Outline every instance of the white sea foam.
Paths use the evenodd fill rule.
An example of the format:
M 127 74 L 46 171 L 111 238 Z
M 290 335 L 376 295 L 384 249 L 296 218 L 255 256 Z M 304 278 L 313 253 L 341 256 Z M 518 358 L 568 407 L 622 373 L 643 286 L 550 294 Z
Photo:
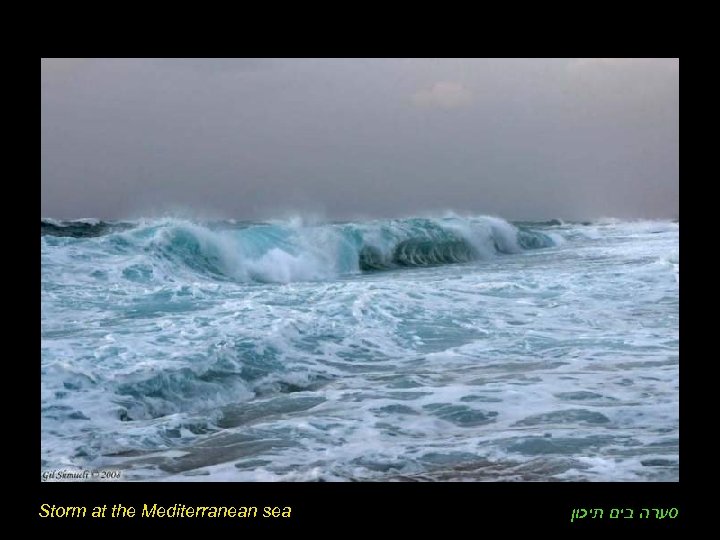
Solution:
M 92 465 L 125 467 L 126 479 L 278 481 L 389 479 L 402 477 L 461 478 L 477 465 L 476 479 L 677 480 L 678 410 L 678 225 L 664 222 L 565 225 L 543 234 L 565 238 L 550 249 L 520 250 L 514 227 L 499 220 L 449 217 L 441 220 L 343 226 L 270 225 L 261 230 L 211 228 L 179 220 L 148 221 L 129 230 L 88 238 L 42 237 L 41 353 L 42 455 L 43 468 Z M 372 245 L 387 253 L 421 226 L 441 227 L 455 238 L 467 239 L 481 256 L 469 263 L 361 272 L 358 262 L 359 245 Z

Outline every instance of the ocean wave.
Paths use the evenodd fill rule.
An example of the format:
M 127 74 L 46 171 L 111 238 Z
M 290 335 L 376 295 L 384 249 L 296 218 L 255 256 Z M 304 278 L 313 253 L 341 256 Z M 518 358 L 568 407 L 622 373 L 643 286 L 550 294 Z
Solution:
M 306 225 L 298 221 L 266 223 L 201 223 L 169 218 L 132 223 L 126 222 L 81 221 L 61 222 L 41 219 L 41 235 L 49 237 L 69 237 L 99 242 L 98 248 L 138 254 L 145 260 L 139 263 L 136 257 L 124 276 L 135 280 L 174 273 L 171 265 L 197 273 L 230 280 L 285 283 L 295 281 L 327 280 L 344 274 L 401 268 L 463 263 L 490 258 L 500 254 L 516 254 L 526 250 L 551 247 L 560 243 L 561 238 L 555 233 L 546 234 L 526 227 L 517 227 L 499 218 L 483 216 L 475 218 L 417 218 L 351 223 L 339 223 Z
M 376 480 L 405 478 L 470 479 L 485 460 L 493 466 L 482 478 L 493 479 L 497 463 L 514 462 L 513 474 L 536 480 L 677 480 L 677 413 L 679 226 L 668 222 L 620 222 L 604 225 L 512 223 L 491 216 L 426 217 L 329 224 L 308 218 L 269 222 L 198 221 L 172 218 L 96 223 L 40 221 L 53 233 L 41 234 L 41 468 L 102 468 L 122 470 L 122 480 Z
M 113 232 L 130 228 L 134 226 L 131 222 L 108 222 L 92 218 L 85 218 L 74 220 L 66 221 L 49 218 L 41 218 L 41 236 L 47 235 L 51 236 L 80 238 L 101 236 Z

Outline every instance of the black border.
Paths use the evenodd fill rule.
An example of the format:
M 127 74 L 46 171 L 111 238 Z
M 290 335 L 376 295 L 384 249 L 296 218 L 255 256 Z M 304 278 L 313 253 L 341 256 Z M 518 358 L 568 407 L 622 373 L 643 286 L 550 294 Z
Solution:
M 680 482 L 674 483 L 363 483 L 205 483 L 123 482 L 92 483 L 38 482 L 36 461 L 32 459 L 40 449 L 39 421 L 36 415 L 29 425 L 35 425 L 35 441 L 31 435 L 27 440 L 32 449 L 20 454 L 29 461 L 27 478 L 20 479 L 30 497 L 22 506 L 38 532 L 79 527 L 95 533 L 105 527 L 124 529 L 128 527 L 172 529 L 201 528 L 219 528 L 237 531 L 274 529 L 342 534 L 348 531 L 383 535 L 389 532 L 420 533 L 439 526 L 443 531 L 457 530 L 485 536 L 497 530 L 506 533 L 528 530 L 536 533 L 551 530 L 583 531 L 598 528 L 611 530 L 631 528 L 638 531 L 672 529 L 686 525 L 693 512 L 684 493 L 693 474 L 689 451 L 685 451 Z M 471 50 L 474 56 L 630 56 L 679 57 L 679 50 L 654 36 L 641 35 L 633 46 L 619 45 L 606 32 L 619 29 L 615 27 L 592 29 L 580 25 L 542 45 L 508 54 L 508 41 L 517 37 L 514 31 L 488 49 L 480 52 L 472 34 L 464 34 L 452 43 L 456 49 L 440 54 L 432 40 L 416 41 L 412 39 L 381 53 L 362 42 L 356 47 L 328 54 L 327 41 L 294 42 L 289 49 L 268 52 L 266 43 L 241 51 L 217 38 L 204 51 L 184 40 L 185 47 L 165 44 L 142 52 L 126 46 L 110 55 L 105 47 L 96 48 L 89 54 L 90 44 L 101 36 L 85 35 L 86 41 L 58 41 L 42 52 L 41 56 L 194 56 L 198 57 L 227 56 L 467 56 Z M 120 503 L 140 508 L 146 503 L 168 506 L 173 504 L 238 506 L 243 505 L 293 507 L 290 519 L 75 519 L 41 519 L 38 510 L 42 504 L 91 506 Z M 572 510 L 578 508 L 679 508 L 679 518 L 674 520 L 588 520 L 570 522 Z M 573 47 L 573 40 L 589 36 L 605 36 L 593 46 Z M 40 366 L 28 362 L 26 380 L 37 380 Z M 683 399 L 686 406 L 681 407 L 681 424 L 686 427 L 689 407 L 687 399 Z M 690 377 L 680 364 L 683 387 L 687 392 Z M 666 40 L 667 27 L 650 28 Z M 482 32 L 491 21 L 484 19 L 474 31 Z M 39 388 L 36 384 L 35 407 L 40 408 Z M 628 33 L 636 30 L 632 22 L 626 22 Z M 683 449 L 688 450 L 687 437 L 683 434 Z M 541 32 L 534 39 L 549 38 Z M 37 252 L 24 260 L 36 260 Z M 232 44 L 232 33 L 226 39 Z M 39 266 L 34 268 L 39 279 Z
M 482 538 L 497 529 L 509 534 L 528 529 L 533 531 L 564 530 L 575 533 L 596 529 L 628 529 L 643 531 L 684 528 L 692 509 L 685 504 L 680 483 L 497 483 L 493 482 L 437 483 L 232 483 L 123 483 L 43 483 L 30 508 L 35 523 L 41 530 L 82 527 L 97 530 L 103 527 L 180 529 L 195 528 L 230 529 L 238 531 L 249 529 L 279 529 L 283 530 L 375 532 L 383 535 L 389 531 L 422 533 L 437 525 L 449 530 L 473 531 Z M 143 504 L 166 506 L 177 504 L 192 506 L 258 506 L 258 518 L 226 518 L 139 518 Z M 137 515 L 133 518 L 109 518 L 110 510 L 105 519 L 51 519 L 38 517 L 42 503 L 64 506 L 87 506 L 88 514 L 93 506 L 119 504 L 136 507 Z M 651 510 L 652 519 L 637 519 L 641 508 L 678 509 L 678 518 L 654 519 L 655 511 Z M 575 508 L 604 508 L 603 519 L 570 520 Z M 264 506 L 292 507 L 291 518 L 261 518 Z M 632 519 L 609 519 L 611 508 L 633 508 L 636 516 Z

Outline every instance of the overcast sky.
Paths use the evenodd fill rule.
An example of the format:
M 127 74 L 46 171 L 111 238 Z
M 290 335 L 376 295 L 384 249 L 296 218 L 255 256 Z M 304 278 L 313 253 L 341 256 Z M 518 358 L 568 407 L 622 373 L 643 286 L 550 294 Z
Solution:
M 453 211 L 521 219 L 620 217 L 675 217 L 678 213 L 679 169 L 679 61 L 675 59 L 42 59 L 41 64 L 41 212 L 43 217 L 123 219 L 177 212 L 209 217 L 251 219 L 307 214 L 334 219 L 366 217 L 396 217 Z

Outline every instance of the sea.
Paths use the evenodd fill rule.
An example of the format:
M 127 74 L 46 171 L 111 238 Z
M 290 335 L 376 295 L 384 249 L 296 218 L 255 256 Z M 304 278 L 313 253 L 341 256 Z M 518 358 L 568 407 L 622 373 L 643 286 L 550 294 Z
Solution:
M 679 222 L 606 219 L 583 222 L 510 222 L 498 217 L 446 214 L 441 216 L 335 222 L 300 217 L 271 221 L 204 220 L 169 217 L 123 221 L 41 219 L 41 474 L 51 471 L 111 471 L 115 481 L 679 481 Z M 92 474 L 73 481 L 96 480 Z

